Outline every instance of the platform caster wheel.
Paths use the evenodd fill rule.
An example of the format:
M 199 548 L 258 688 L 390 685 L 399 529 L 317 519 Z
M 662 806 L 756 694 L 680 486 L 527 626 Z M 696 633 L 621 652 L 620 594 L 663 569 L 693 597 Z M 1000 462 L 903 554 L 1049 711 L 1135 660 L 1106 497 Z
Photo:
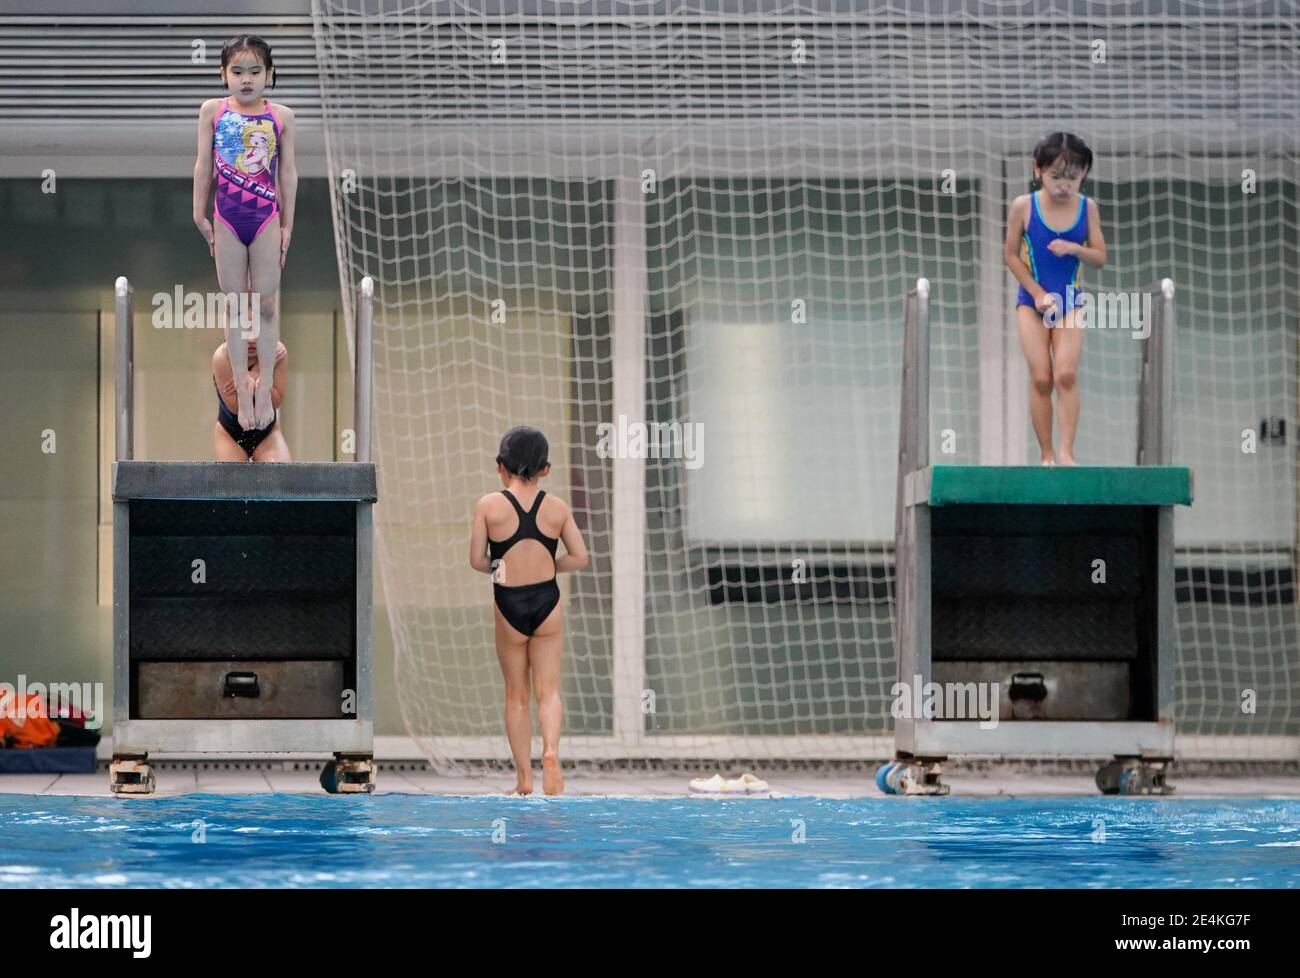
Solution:
M 907 758 L 889 763 L 878 769 L 874 780 L 882 792 L 893 795 L 929 795 L 940 796 L 949 794 L 949 786 L 941 782 L 942 763 L 945 758 Z
M 332 794 L 353 793 L 370 793 L 374 791 L 377 768 L 372 756 L 366 755 L 346 755 L 336 754 L 334 760 L 326 763 L 322 769 L 319 781 L 325 791 Z
M 113 757 L 109 767 L 110 789 L 113 794 L 153 794 L 156 789 L 156 781 L 152 766 L 148 763 L 146 755 L 122 755 Z
M 898 766 L 898 762 L 889 762 L 879 767 L 875 775 L 875 784 L 882 793 L 889 794 L 895 793 L 890 786 L 889 779 L 891 774 Z

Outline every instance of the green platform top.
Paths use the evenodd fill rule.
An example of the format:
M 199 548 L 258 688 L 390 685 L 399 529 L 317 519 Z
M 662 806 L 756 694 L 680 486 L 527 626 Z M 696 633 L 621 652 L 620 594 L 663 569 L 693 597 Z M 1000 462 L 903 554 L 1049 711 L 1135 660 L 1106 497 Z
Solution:
M 912 498 L 928 499 L 929 505 L 972 504 L 1035 505 L 1043 504 L 1152 506 L 1190 505 L 1192 501 L 1192 477 L 1190 468 L 1178 466 L 1133 466 L 1119 467 L 1097 466 L 1006 466 L 934 465 L 920 475 L 928 475 L 928 494 L 923 490 Z

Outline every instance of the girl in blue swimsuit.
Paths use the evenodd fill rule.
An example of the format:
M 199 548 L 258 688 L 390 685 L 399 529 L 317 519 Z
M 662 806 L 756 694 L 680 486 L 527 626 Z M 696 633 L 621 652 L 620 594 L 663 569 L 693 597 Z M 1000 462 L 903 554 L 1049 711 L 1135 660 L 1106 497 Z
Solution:
M 559 692 L 563 635 L 563 607 L 556 577 L 559 572 L 582 570 L 588 564 L 588 553 L 581 534 L 566 502 L 539 489 L 539 480 L 550 473 L 548 441 L 538 429 L 522 426 L 510 429 L 502 438 L 496 463 L 504 489 L 482 497 L 475 507 L 470 548 L 470 567 L 493 576 L 495 607 L 495 646 L 505 682 L 505 727 L 518 777 L 513 793 L 524 795 L 532 792 L 531 740 L 532 732 L 529 698 L 530 674 L 542 735 L 543 790 L 550 796 L 564 790 L 558 755 L 563 709 Z M 563 540 L 567 553 L 555 557 L 558 541 Z
M 1079 189 L 1092 164 L 1092 152 L 1082 140 L 1070 133 L 1056 132 L 1043 139 L 1033 150 L 1033 192 L 1016 198 L 1012 203 L 1005 240 L 1004 260 L 1019 283 L 1016 311 L 1019 335 L 1030 371 L 1030 411 L 1043 465 L 1076 465 L 1073 449 L 1079 414 L 1077 375 L 1084 330 L 1076 327 L 1076 309 L 1081 304 L 1081 263 L 1102 268 L 1107 255 L 1097 202 L 1081 194 Z M 1053 449 L 1053 388 L 1057 394 L 1056 412 L 1061 432 L 1061 452 Z

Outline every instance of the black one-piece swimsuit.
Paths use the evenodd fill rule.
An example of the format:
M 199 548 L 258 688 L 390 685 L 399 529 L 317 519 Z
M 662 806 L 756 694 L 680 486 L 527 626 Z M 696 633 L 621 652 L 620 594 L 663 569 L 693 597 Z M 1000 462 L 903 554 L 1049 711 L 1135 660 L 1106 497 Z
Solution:
M 522 634 L 530 637 L 546 619 L 558 603 L 561 595 L 555 577 L 549 580 L 521 586 L 507 586 L 494 581 L 494 600 L 509 624 Z M 535 522 L 545 492 L 540 489 L 530 512 L 525 512 L 509 490 L 502 490 L 517 512 L 519 521 L 518 529 L 509 539 L 500 542 L 489 540 L 489 552 L 493 563 L 501 560 L 506 552 L 517 542 L 524 539 L 535 539 L 546 547 L 554 561 L 559 538 L 543 535 Z
M 219 411 L 218 420 L 222 427 L 239 446 L 251 457 L 259 445 L 272 431 L 278 419 L 278 411 L 273 412 L 273 420 L 263 429 L 244 430 L 239 423 L 237 415 L 225 405 L 214 375 L 214 388 L 217 388 L 217 398 Z

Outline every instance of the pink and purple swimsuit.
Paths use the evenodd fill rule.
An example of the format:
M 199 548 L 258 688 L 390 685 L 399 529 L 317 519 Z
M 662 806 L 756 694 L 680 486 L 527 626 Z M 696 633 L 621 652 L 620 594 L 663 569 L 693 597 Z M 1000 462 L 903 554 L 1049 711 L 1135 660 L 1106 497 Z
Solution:
M 214 122 L 213 155 L 216 184 L 213 218 L 226 224 L 245 246 L 249 246 L 267 224 L 277 215 L 276 176 L 282 127 L 269 102 L 265 100 L 266 112 L 256 115 L 246 115 L 231 109 L 228 97 Z

